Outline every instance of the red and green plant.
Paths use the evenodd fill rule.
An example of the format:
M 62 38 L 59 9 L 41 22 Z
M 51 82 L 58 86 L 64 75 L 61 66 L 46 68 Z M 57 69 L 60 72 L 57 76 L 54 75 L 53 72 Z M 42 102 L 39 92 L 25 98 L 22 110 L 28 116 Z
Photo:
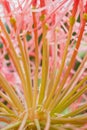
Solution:
M 83 130 L 87 129 L 87 92 L 87 42 L 87 1 L 85 0 L 18 0 L 14 2 L 14 0 L 0 0 L 0 8 L 1 6 L 0 15 L 0 129 L 3 130 L 66 130 L 79 130 L 77 129 Z

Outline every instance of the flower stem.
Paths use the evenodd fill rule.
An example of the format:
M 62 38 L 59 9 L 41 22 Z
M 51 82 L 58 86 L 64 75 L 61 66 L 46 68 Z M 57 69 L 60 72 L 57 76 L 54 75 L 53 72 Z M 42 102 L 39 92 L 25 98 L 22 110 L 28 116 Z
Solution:
M 18 97 L 13 89 L 9 84 L 5 78 L 0 74 L 0 84 L 2 87 L 8 94 L 14 103 L 17 108 L 21 111 L 23 111 L 23 106 Z
M 67 39 L 65 48 L 63 57 L 61 65 L 59 69 L 59 71 L 57 75 L 56 79 L 53 86 L 49 96 L 45 102 L 44 107 L 45 108 L 47 108 L 48 107 L 51 100 L 53 96 L 58 84 L 60 80 L 60 75 L 61 77 L 62 71 L 65 63 L 66 55 L 67 57 L 67 52 L 70 41 L 72 34 L 72 28 L 73 30 L 72 25 L 69 30 L 68 38 Z
M 86 109 L 87 111 L 87 104 L 85 104 L 81 106 L 77 109 L 63 116 L 64 117 L 71 117 L 72 115 L 72 117 L 77 115 L 80 114 L 80 113 L 85 111 Z
M 44 98 L 45 100 L 46 89 L 48 74 L 48 65 L 49 61 L 48 54 L 48 42 L 46 37 L 47 33 L 47 31 L 48 27 L 47 27 L 46 23 L 44 23 L 46 11 L 44 9 L 41 13 L 42 19 L 42 25 L 43 37 L 42 38 L 43 46 L 42 50 L 43 48 L 43 55 L 42 62 L 43 60 L 42 65 L 42 77 L 40 89 L 39 96 L 38 104 L 41 105 L 41 104 L 43 100 Z M 40 0 L 40 6 L 43 7 L 45 6 L 45 0 Z
M 50 106 L 51 110 L 53 108 L 54 108 L 52 114 L 53 112 L 54 114 L 54 110 L 55 112 L 60 110 L 59 109 L 59 108 L 62 109 L 61 106 L 62 108 L 65 103 L 65 101 L 66 103 L 68 99 L 73 96 L 73 95 L 79 88 L 85 81 L 86 83 L 87 77 L 86 75 L 83 79 L 83 80 L 80 81 L 73 89 L 61 102 L 56 106 L 56 107 L 55 109 L 54 106 L 51 108 Z M 79 93 L 78 91 L 77 94 Z M 86 89 L 85 87 L 84 89 Z M 56 103 L 57 103 L 57 102 L 56 101 Z
M 43 56 L 42 69 L 42 77 L 40 89 L 39 98 L 39 102 L 38 102 L 40 105 L 45 97 L 45 94 L 46 90 L 45 92 L 47 83 L 48 73 L 48 43 L 46 37 L 47 30 L 47 26 L 45 25 L 43 25 L 43 40 L 42 38 L 43 44 Z
M 0 20 L 0 26 L 1 26 L 1 28 L 6 37 L 6 38 L 7 41 L 5 41 L 5 45 L 6 45 L 7 49 L 11 55 L 10 55 L 12 59 L 14 64 L 15 65 L 16 69 L 24 85 L 24 77 L 23 76 L 22 68 L 21 68 L 20 62 L 19 62 L 19 59 L 16 53 L 12 43 L 13 44 L 9 35 L 8 32 L 6 31 L 6 29 L 3 23 L 2 23 L 2 21 Z M 2 37 L 2 38 L 4 38 Z M 3 40 L 4 40 L 4 39 Z
M 69 89 L 72 85 L 74 81 L 75 81 L 79 74 L 81 70 L 84 66 L 85 63 L 87 59 L 87 54 L 86 54 L 83 60 L 75 74 L 72 78 L 70 82 L 66 88 L 64 90 L 60 97 L 58 102 L 64 99 L 66 95 L 67 94 Z
M 66 103 L 64 103 L 60 111 L 59 109 L 58 112 L 61 111 L 61 112 L 65 110 L 68 106 L 78 99 L 87 89 L 87 85 L 85 85 L 81 87 L 83 88 L 80 90 L 80 91 L 73 95 L 72 96 L 69 100 L 66 101 Z
M 19 35 L 18 34 L 17 38 L 19 46 L 21 52 L 22 60 L 23 64 L 26 77 L 25 80 L 26 81 L 25 84 L 26 82 L 24 89 L 24 93 L 28 107 L 28 108 L 32 107 L 32 99 L 33 95 L 32 97 L 32 91 L 31 82 L 29 70 L 26 57 L 24 49 Z
M 32 14 L 33 16 L 34 28 L 35 30 L 34 31 L 34 35 L 35 49 L 35 70 L 34 83 L 34 90 L 33 103 L 33 107 L 35 110 L 36 104 L 36 102 L 38 90 L 38 71 L 39 63 L 38 50 L 38 33 L 36 27 L 37 29 L 37 22 L 36 17 L 36 13 L 33 12 Z
M 58 91 L 57 91 L 55 96 L 54 97 L 53 101 L 51 102 L 51 106 L 54 106 L 55 108 L 56 102 L 58 102 L 59 98 L 58 94 L 59 96 L 60 94 L 62 89 L 65 83 L 72 68 L 75 60 L 76 58 L 76 57 L 80 44 L 84 30 L 85 25 L 86 21 L 84 20 L 81 26 L 80 33 L 79 34 L 77 43 L 75 48 L 71 59 L 68 67 L 65 73 L 65 75 L 58 89 Z M 54 103 L 55 105 L 53 105 Z
M 71 124 L 82 125 L 86 123 L 87 123 L 87 116 L 77 116 L 79 117 L 67 118 L 58 118 L 60 117 L 56 118 L 51 118 L 51 123 L 54 124 Z

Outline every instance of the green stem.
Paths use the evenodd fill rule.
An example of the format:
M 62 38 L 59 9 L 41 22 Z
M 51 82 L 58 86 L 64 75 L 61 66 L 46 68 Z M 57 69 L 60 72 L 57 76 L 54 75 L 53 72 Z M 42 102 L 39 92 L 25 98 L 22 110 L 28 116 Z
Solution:
M 26 83 L 24 87 L 24 93 L 26 100 L 28 108 L 30 108 L 32 105 L 32 100 L 33 102 L 32 96 L 33 98 L 32 94 L 32 90 L 31 81 L 30 74 L 27 61 L 24 49 L 19 35 L 18 34 L 17 38 L 19 46 L 21 52 L 22 60 L 24 68 L 25 74 L 25 79 Z
M 79 89 L 81 85 L 85 83 L 87 79 L 87 76 L 85 76 L 73 89 L 67 94 L 63 100 L 60 100 L 62 101 L 58 104 L 64 104 L 75 92 Z
M 85 104 L 81 106 L 75 110 L 63 116 L 64 117 L 72 117 L 77 115 L 80 114 L 80 113 L 85 111 L 86 109 L 87 111 L 87 104 Z
M 54 99 L 53 100 L 50 104 L 50 107 L 48 107 L 52 109 L 51 106 L 53 107 L 54 105 L 54 108 L 57 103 L 58 102 L 61 91 L 64 86 L 66 81 L 73 66 L 74 62 L 76 58 L 76 57 L 80 44 L 84 30 L 85 25 L 86 21 L 84 20 L 81 26 L 81 27 L 79 35 L 78 40 L 76 44 L 76 46 L 74 50 L 73 54 L 68 67 L 65 73 L 65 75 L 63 79 L 60 84 L 60 86 L 59 86 L 57 91 L 55 95 L 54 94 Z M 64 58 L 65 58 L 65 57 L 64 56 Z M 56 85 L 57 85 L 57 84 L 56 83 Z
M 70 118 L 59 118 L 61 117 L 57 118 L 51 118 L 51 123 L 54 124 L 69 124 L 82 125 L 87 123 L 87 115 L 85 116 L 81 116 Z
M 13 89 L 4 77 L 0 74 L 0 84 L 2 87 L 8 94 L 14 103 L 16 108 L 17 108 L 21 111 L 23 111 L 24 107 L 23 109 L 23 106 L 18 97 Z
M 53 71 L 49 72 L 49 81 L 47 91 L 46 100 L 47 100 L 50 94 L 54 84 L 56 76 L 56 67 L 57 53 L 57 41 L 56 36 L 57 28 L 54 33 L 54 36 L 53 36 L 55 40 L 54 41 L 54 55 L 53 60 L 54 58 L 52 70 Z
M 1 102 L 0 103 L 0 107 L 5 109 L 9 114 L 13 114 L 15 113 L 6 106 L 6 105 Z
M 24 75 L 22 70 L 21 65 L 19 61 L 19 59 L 15 50 L 13 44 L 9 35 L 2 21 L 0 19 L 0 25 L 2 30 L 6 37 L 6 41 L 7 39 L 6 44 L 7 49 L 10 54 L 11 57 L 16 69 L 23 84 L 24 86 Z M 8 48 L 8 46 L 9 46 L 9 47 Z
M 35 48 L 35 66 L 36 66 L 35 70 L 34 83 L 34 90 L 33 103 L 33 107 L 35 110 L 37 97 L 38 89 L 38 74 L 39 62 L 38 49 L 38 32 L 36 28 L 37 28 L 37 22 L 36 17 L 36 13 L 32 13 L 33 17 L 34 27 L 35 31 L 34 29 L 34 34 Z
M 87 86 L 84 85 L 82 89 L 80 91 L 73 95 L 72 94 L 70 98 L 68 98 L 68 99 L 66 102 L 62 102 L 64 103 L 58 106 L 58 104 L 56 108 L 53 108 L 55 109 L 51 112 L 54 113 L 58 112 L 59 113 L 63 111 L 71 104 L 76 100 L 87 90 Z
M 43 100 L 45 97 L 46 88 L 48 75 L 48 43 L 46 38 L 47 30 L 47 26 L 43 24 L 43 40 L 42 38 L 43 44 L 43 55 L 42 62 L 43 60 L 42 65 L 42 77 L 40 89 L 39 95 L 39 99 L 38 104 L 41 104 Z
M 10 98 L 10 97 L 5 94 L 1 91 L 0 90 L 0 94 L 1 98 L 2 98 L 6 101 L 14 108 L 15 106 L 13 102 Z
M 49 104 L 51 101 L 55 91 L 60 80 L 60 79 L 63 69 L 65 62 L 67 54 L 68 48 L 72 34 L 72 30 L 73 28 L 74 27 L 70 26 L 68 37 L 67 39 L 65 48 L 62 61 L 61 65 L 59 69 L 59 71 L 55 80 L 55 82 L 53 86 L 49 96 L 45 102 L 44 107 L 45 108 L 46 108 L 50 105 Z M 60 89 L 61 89 L 61 88 L 60 87 Z
M 87 59 L 87 54 L 86 54 L 80 65 L 78 69 L 72 78 L 70 82 L 66 88 L 64 90 L 60 97 L 58 102 L 64 99 L 66 95 L 68 93 L 69 87 L 70 89 L 72 85 L 74 81 L 75 81 L 79 74 L 81 70 L 84 66 L 85 63 Z

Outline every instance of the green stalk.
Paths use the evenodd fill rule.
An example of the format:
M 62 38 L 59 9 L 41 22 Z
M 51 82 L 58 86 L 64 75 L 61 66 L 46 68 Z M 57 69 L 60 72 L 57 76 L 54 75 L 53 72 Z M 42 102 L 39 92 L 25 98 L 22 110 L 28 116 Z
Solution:
M 36 102 L 37 99 L 38 87 L 38 74 L 39 62 L 38 49 L 38 35 L 37 26 L 36 13 L 32 13 L 34 25 L 34 35 L 35 49 L 35 70 L 34 83 L 34 92 L 33 96 L 34 94 L 33 99 L 33 109 L 35 109 L 36 105 L 37 100 Z
M 57 104 L 57 108 L 56 106 L 51 113 L 53 114 L 54 113 L 58 112 L 58 113 L 63 111 L 71 104 L 76 100 L 78 99 L 76 98 L 79 98 L 87 89 L 87 87 L 86 89 L 87 85 L 86 87 L 85 85 L 82 89 L 70 98 L 63 104 L 58 106 Z
M 56 93 L 52 102 L 51 103 L 50 107 L 52 110 L 51 105 L 53 107 L 54 105 L 54 108 L 57 102 L 58 102 L 61 91 L 64 86 L 70 72 L 72 68 L 77 54 L 80 44 L 84 30 L 85 25 L 86 21 L 85 20 L 82 24 L 79 35 L 78 40 L 76 44 L 76 46 L 74 50 L 73 54 L 68 67 L 66 71 L 65 75 L 59 87 L 58 88 L 57 92 Z
M 63 117 L 67 118 L 68 117 L 72 117 L 77 115 L 80 114 L 80 113 L 85 111 L 86 109 L 87 111 L 87 104 L 85 102 L 85 104 L 81 106 L 75 110 L 63 116 Z
M 39 99 L 38 104 L 41 104 L 43 100 L 45 97 L 46 88 L 48 75 L 48 44 L 46 36 L 47 32 L 47 27 L 44 23 L 43 26 L 43 40 L 42 38 L 43 44 L 43 55 L 42 62 L 43 60 L 42 65 L 42 77 L 40 89 L 39 95 Z
M 80 87 L 80 86 L 86 82 L 87 78 L 87 76 L 85 76 L 73 89 L 69 92 L 63 100 L 60 100 L 62 101 L 58 104 L 62 104 L 68 100 Z
M 32 105 L 32 100 L 33 102 L 32 96 L 33 98 L 32 94 L 32 90 L 31 81 L 30 74 L 28 66 L 26 57 L 24 49 L 19 35 L 18 34 L 17 38 L 19 46 L 21 53 L 22 60 L 24 68 L 25 74 L 25 78 L 26 80 L 25 81 L 26 83 L 23 89 L 24 89 L 24 93 L 26 100 L 28 108 L 30 108 Z
M 18 97 L 13 89 L 9 84 L 5 78 L 0 74 L 0 84 L 5 91 L 5 93 L 6 91 L 14 103 L 15 107 L 19 109 L 21 111 L 23 111 L 23 106 Z
M 1 98 L 2 98 L 6 101 L 14 108 L 15 106 L 13 102 L 9 97 L 10 96 L 5 95 L 1 90 L 0 93 Z
M 10 120 L 11 122 L 11 119 L 17 119 L 17 116 L 14 114 L 6 113 L 0 112 L 0 116 L 6 118 L 7 116 Z
M 54 39 L 55 37 L 54 46 L 54 59 L 52 71 L 50 72 L 49 73 L 50 78 L 48 79 L 50 80 L 48 84 L 47 93 L 46 98 L 47 100 L 49 96 L 53 87 L 54 81 L 55 83 L 56 73 L 56 67 L 57 53 L 57 40 L 55 34 L 56 36 L 57 28 L 54 33 Z
M 72 32 L 73 26 L 70 26 L 68 37 L 67 39 L 65 48 L 63 56 L 61 65 L 59 69 L 59 71 L 55 80 L 55 82 L 53 86 L 49 96 L 45 102 L 44 106 L 45 110 L 49 105 L 49 104 L 51 101 L 55 91 L 57 87 L 60 80 L 60 79 L 63 69 L 65 62 L 67 54 L 68 48 L 72 34 Z
M 25 79 L 23 71 L 21 67 L 21 65 L 19 59 L 15 50 L 13 44 L 9 35 L 4 25 L 0 19 L 0 25 L 6 37 L 7 42 L 6 40 L 5 43 L 5 44 L 7 48 L 8 53 L 9 53 L 14 64 L 17 71 L 22 82 L 23 87 L 25 87 Z M 21 107 L 20 107 L 21 109 L 23 108 Z M 8 46 L 9 46 L 9 47 L 8 48 Z M 10 89 L 10 88 L 9 87 L 9 89 Z M 15 96 L 14 95 L 14 97 L 15 97 Z M 20 103 L 19 102 L 19 104 L 20 104 Z
M 19 61 L 19 59 L 15 50 L 13 44 L 9 35 L 2 21 L 0 19 L 0 25 L 2 30 L 6 37 L 6 41 L 7 39 L 6 43 L 7 41 L 6 45 L 8 52 L 10 52 L 11 55 L 10 55 L 14 64 L 17 71 L 21 80 L 23 85 L 24 85 L 24 81 L 25 83 L 24 79 L 25 81 L 24 76 L 21 66 L 21 65 Z M 9 47 L 8 48 L 8 46 L 9 46 Z
M 70 118 L 64 118 L 60 117 L 56 118 L 51 118 L 51 123 L 54 124 L 69 124 L 82 125 L 87 123 L 87 115 L 85 116 L 81 116 Z
M 63 100 L 68 92 L 69 89 L 72 85 L 74 81 L 75 81 L 79 74 L 81 70 L 84 66 L 85 63 L 87 59 L 87 54 L 86 54 L 80 65 L 78 69 L 72 78 L 70 82 L 66 88 L 64 90 L 60 97 L 58 102 L 61 100 Z
M 83 80 L 80 81 L 72 90 L 73 91 L 70 91 L 68 95 L 60 102 L 59 101 L 58 105 L 56 100 L 55 104 L 57 104 L 55 109 L 54 105 L 52 106 L 53 105 L 48 106 L 50 107 L 48 108 L 52 110 L 53 108 L 53 112 L 52 112 L 53 114 L 55 110 L 56 111 L 57 110 L 58 112 L 58 108 L 59 108 L 65 104 L 66 101 L 67 103 L 67 101 L 71 96 L 72 98 L 72 96 L 80 87 L 85 81 L 86 83 L 87 77 L 86 75 L 83 79 Z
M 61 106 L 57 109 L 55 108 L 56 111 L 54 112 L 58 111 L 56 112 L 61 112 L 65 110 L 68 106 L 78 99 L 87 89 L 87 86 L 83 86 L 83 88 L 73 96 L 68 100 L 66 101 L 68 102 L 66 102 Z
M 0 107 L 5 109 L 9 114 L 13 114 L 15 113 L 4 104 L 5 103 L 0 102 Z

